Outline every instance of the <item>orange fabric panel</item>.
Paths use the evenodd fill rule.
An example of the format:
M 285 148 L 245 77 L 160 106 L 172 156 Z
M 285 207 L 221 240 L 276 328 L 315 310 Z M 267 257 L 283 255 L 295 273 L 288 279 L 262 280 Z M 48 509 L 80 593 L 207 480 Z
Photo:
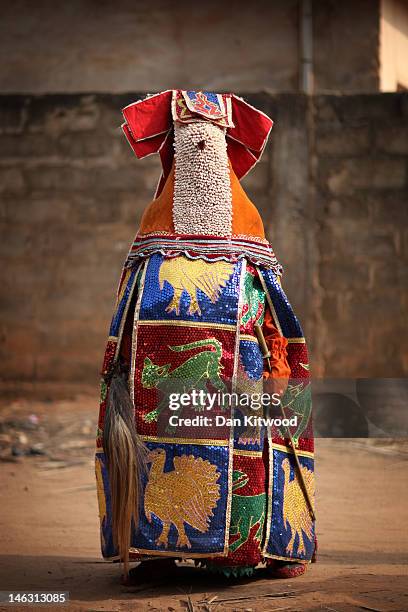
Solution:
M 258 211 L 246 194 L 234 172 L 229 162 L 232 197 L 232 234 L 241 234 L 265 238 L 265 234 L 262 220 Z M 159 196 L 148 205 L 143 214 L 140 227 L 140 233 L 146 233 L 160 231 L 174 232 L 173 215 L 173 206 L 174 186 L 175 164 L 173 160 L 173 166 L 162 191 Z
M 175 162 L 173 161 L 172 168 L 164 186 L 159 196 L 148 205 L 143 214 L 140 226 L 140 233 L 146 233 L 158 231 L 166 231 L 174 234 L 173 211 L 174 177 L 175 173 Z
M 257 209 L 245 192 L 233 170 L 230 163 L 230 172 L 232 196 L 232 234 L 242 234 L 264 238 L 265 234 L 262 219 Z
M 271 383 L 271 379 L 276 379 L 274 386 L 274 392 L 280 392 L 282 395 L 286 389 L 291 372 L 287 359 L 287 352 L 286 348 L 288 343 L 287 339 L 281 336 L 274 323 L 272 315 L 268 307 L 265 313 L 264 325 L 262 329 L 268 349 L 271 353 L 270 361 L 273 371 L 269 371 L 266 358 L 264 366 L 264 378 Z

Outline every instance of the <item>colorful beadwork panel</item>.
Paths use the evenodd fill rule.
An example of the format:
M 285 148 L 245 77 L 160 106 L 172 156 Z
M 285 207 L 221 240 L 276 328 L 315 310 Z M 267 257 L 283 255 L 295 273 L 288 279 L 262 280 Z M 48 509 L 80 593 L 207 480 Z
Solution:
M 285 394 L 282 400 L 282 404 L 285 414 L 289 418 L 296 417 L 296 425 L 291 428 L 291 433 L 298 449 L 313 452 L 314 448 L 312 411 L 312 397 L 307 346 L 305 342 L 302 342 L 291 342 L 287 345 L 288 361 L 291 370 L 291 374 Z M 274 443 L 282 443 L 287 434 L 282 428 L 273 428 L 272 433 Z
M 208 411 L 200 399 L 210 395 L 217 399 L 218 395 L 230 392 L 234 368 L 236 336 L 234 328 L 224 330 L 213 327 L 182 326 L 173 324 L 159 324 L 155 321 L 145 321 L 138 324 L 134 377 L 134 399 L 137 431 L 142 435 L 147 435 L 193 439 L 198 438 L 214 439 L 229 438 L 230 427 L 216 427 L 216 414 L 229 416 L 228 406 L 224 406 L 216 401 Z M 170 422 L 171 416 L 181 418 L 207 417 L 212 420 L 195 425 Z M 194 403 L 181 405 L 180 398 L 181 394 L 190 394 L 194 391 L 198 400 Z
M 261 559 L 261 547 L 266 510 L 266 498 L 265 487 L 266 481 L 265 466 L 262 456 L 256 456 L 234 455 L 233 464 L 232 503 L 231 519 L 229 535 L 229 558 L 232 564 L 249 565 L 259 563 Z
M 233 471 L 231 517 L 229 533 L 228 556 L 212 560 L 214 564 L 225 566 L 256 565 L 262 561 L 261 549 L 264 531 L 264 525 L 267 507 L 266 492 L 266 481 L 265 464 L 261 454 L 234 454 L 233 461 Z
M 118 295 L 116 308 L 112 319 L 109 334 L 111 337 L 118 337 L 122 319 L 125 312 L 128 301 L 132 293 L 138 271 L 138 267 L 136 268 L 127 270 L 122 280 Z
M 174 258 L 165 258 L 161 255 L 155 253 L 149 260 L 145 279 L 143 296 L 139 316 L 140 320 L 177 320 L 197 322 L 208 322 L 236 326 L 239 289 L 240 273 L 242 262 L 234 263 L 225 261 L 209 262 L 202 259 L 192 260 L 182 256 Z
M 234 413 L 234 418 L 238 420 L 234 424 L 234 449 L 246 451 L 262 451 L 264 443 L 265 428 L 257 424 L 256 419 L 265 416 L 265 410 L 260 401 L 263 390 L 263 358 L 258 344 L 255 338 L 252 340 L 240 340 L 239 347 L 239 361 L 237 373 L 235 390 L 239 398 L 239 404 Z
M 239 365 L 241 366 L 243 375 L 244 376 L 252 381 L 257 381 L 262 379 L 263 370 L 264 364 L 261 350 L 255 336 L 252 340 L 240 339 L 239 348 Z
M 287 338 L 296 338 L 303 337 L 303 332 L 300 324 L 295 314 L 285 293 L 282 288 L 277 276 L 276 276 L 272 270 L 260 266 L 259 270 L 264 282 L 265 288 L 268 293 L 281 327 L 282 335 Z
M 169 444 L 148 442 L 147 446 L 150 452 L 148 470 L 144 486 L 144 505 L 140 517 L 140 531 L 133 537 L 132 546 L 141 550 L 175 552 L 194 554 L 222 554 L 225 548 L 228 496 L 228 483 L 229 451 L 228 447 L 211 445 Z
M 248 263 L 246 268 L 242 290 L 242 305 L 240 323 L 240 334 L 254 334 L 254 324 L 263 325 L 265 306 L 265 293 L 260 282 L 256 269 L 252 264 Z
M 145 444 L 149 450 L 147 471 L 143 483 L 143 502 L 140 511 L 138 531 L 133 530 L 130 546 L 144 552 L 177 553 L 188 556 L 201 556 L 224 553 L 226 541 L 227 508 L 231 498 L 228 494 L 229 448 L 224 446 L 207 445 L 171 444 L 149 442 Z M 96 469 L 100 518 L 102 551 L 104 557 L 113 557 L 118 554 L 113 544 L 111 522 L 112 520 L 109 481 L 103 453 L 96 453 Z
M 270 534 L 266 549 L 267 556 L 277 557 L 307 561 L 311 560 L 315 546 L 315 529 L 302 488 L 300 482 L 293 453 L 287 452 L 273 448 L 272 455 L 271 477 L 272 481 L 272 519 L 270 529 Z M 304 479 L 310 495 L 314 500 L 315 487 L 314 482 L 314 461 L 312 457 L 299 455 L 299 458 Z

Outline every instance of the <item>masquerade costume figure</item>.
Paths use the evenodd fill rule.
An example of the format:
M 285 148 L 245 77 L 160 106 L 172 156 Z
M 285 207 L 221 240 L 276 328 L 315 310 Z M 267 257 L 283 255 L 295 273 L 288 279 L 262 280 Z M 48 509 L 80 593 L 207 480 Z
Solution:
M 313 435 L 310 422 L 311 400 L 307 348 L 301 327 L 281 286 L 282 269 L 265 237 L 261 217 L 238 182 L 259 160 L 274 122 L 234 94 L 168 90 L 124 107 L 123 131 L 138 159 L 158 152 L 163 169 L 153 201 L 147 206 L 123 267 L 102 368 L 101 397 L 95 461 L 103 558 L 123 561 L 126 577 L 130 560 L 159 563 L 155 559 L 194 559 L 208 570 L 234 576 L 249 575 L 263 561 L 273 576 L 290 577 L 303 573 L 315 550 Z M 290 424 L 245 420 L 245 416 L 260 415 L 252 399 L 264 390 L 280 395 L 281 404 L 273 416 L 290 419 Z M 200 402 L 179 407 L 176 414 L 168 403 L 175 394 L 196 392 Z M 231 393 L 253 396 L 248 406 L 226 405 L 221 395 Z M 180 418 L 196 416 L 208 420 L 191 427 Z M 205 394 L 217 396 L 209 411 Z

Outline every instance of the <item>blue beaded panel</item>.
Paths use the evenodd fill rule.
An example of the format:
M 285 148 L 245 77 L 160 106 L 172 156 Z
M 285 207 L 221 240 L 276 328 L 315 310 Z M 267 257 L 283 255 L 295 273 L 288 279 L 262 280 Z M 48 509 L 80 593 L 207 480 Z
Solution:
M 129 274 L 124 290 L 121 291 L 119 302 L 116 308 L 112 318 L 109 334 L 110 336 L 117 337 L 119 333 L 121 323 L 127 304 L 132 292 L 134 285 L 135 281 L 135 277 L 139 269 L 134 268 Z
M 197 275 L 196 262 L 184 258 L 187 263 L 187 269 L 191 267 L 191 273 L 185 283 L 189 289 L 184 289 L 176 300 L 179 312 L 174 309 L 170 311 L 168 310 L 175 295 L 175 289 L 172 283 L 172 278 L 160 281 L 160 269 L 165 257 L 159 254 L 154 254 L 149 259 L 145 279 L 144 289 L 139 318 L 141 320 L 158 320 L 204 322 L 235 325 L 237 320 L 237 312 L 241 261 L 230 265 L 232 273 L 229 279 L 221 286 L 217 297 L 212 300 L 207 293 L 199 288 L 200 280 Z M 192 300 L 196 299 L 199 306 L 199 312 L 190 313 Z M 177 264 L 174 257 L 170 264 L 176 268 Z M 206 266 L 216 266 L 220 264 L 211 263 Z
M 272 518 L 270 535 L 266 550 L 269 555 L 291 559 L 311 560 L 315 546 L 315 526 L 310 516 L 303 492 L 301 492 L 293 454 L 274 449 L 273 454 L 272 477 Z M 299 458 L 306 480 L 313 477 L 314 463 L 313 458 L 300 456 Z M 314 494 L 314 484 L 311 490 Z
M 259 268 L 265 283 L 276 312 L 280 324 L 282 329 L 283 336 L 287 338 L 299 337 L 303 337 L 303 332 L 300 324 L 292 309 L 291 305 L 276 276 L 270 269 L 263 268 Z
M 149 450 L 162 449 L 165 454 L 164 470 L 156 465 L 159 476 L 154 475 L 151 467 L 144 486 L 145 492 L 144 508 L 140 516 L 140 531 L 133 537 L 132 546 L 147 550 L 162 550 L 189 553 L 219 553 L 224 550 L 228 488 L 228 473 L 229 451 L 227 446 L 157 443 L 147 442 Z M 167 521 L 170 525 L 167 539 L 167 547 L 157 542 Z M 187 469 L 183 469 L 177 462 L 177 457 L 187 457 Z M 185 545 L 177 545 L 183 537 L 182 528 L 186 537 Z M 212 495 L 208 495 L 209 490 L 213 491 Z M 149 493 L 148 487 L 154 487 Z M 154 497 L 153 503 L 149 501 Z
M 243 340 L 241 338 L 239 345 L 239 368 L 238 368 L 236 389 L 237 393 L 247 395 L 252 398 L 252 402 L 257 401 L 260 395 L 263 391 L 262 376 L 263 372 L 263 363 L 262 354 L 257 341 Z M 258 417 L 264 416 L 264 411 L 261 406 L 257 403 L 258 410 L 253 410 L 250 406 L 246 406 L 240 409 L 238 406 L 233 417 L 241 420 L 241 425 L 235 424 L 234 429 L 234 449 L 249 451 L 262 451 L 264 444 L 265 427 L 261 427 L 255 426 L 245 421 L 245 416 L 249 417 L 253 416 Z
M 246 340 L 241 339 L 239 347 L 239 356 L 240 364 L 242 365 L 246 375 L 253 380 L 258 380 L 262 377 L 264 364 L 261 351 L 259 345 L 256 341 Z
M 228 490 L 228 476 L 229 450 L 227 446 L 161 443 L 149 442 L 145 444 L 151 452 L 159 449 L 159 453 L 149 465 L 143 484 L 144 497 L 140 514 L 138 532 L 133 531 L 131 542 L 132 547 L 145 551 L 160 551 L 196 554 L 206 553 L 210 555 L 224 552 Z M 96 460 L 100 462 L 102 473 L 106 507 L 106 517 L 101 517 L 102 549 L 104 557 L 117 556 L 117 551 L 113 545 L 111 522 L 112 519 L 108 476 L 103 453 L 98 453 Z
M 203 91 L 204 96 L 211 102 L 217 106 L 220 111 L 221 111 L 219 102 L 217 94 L 211 92 Z M 197 98 L 197 92 L 190 90 L 186 92 L 189 99 L 193 102 L 195 102 Z

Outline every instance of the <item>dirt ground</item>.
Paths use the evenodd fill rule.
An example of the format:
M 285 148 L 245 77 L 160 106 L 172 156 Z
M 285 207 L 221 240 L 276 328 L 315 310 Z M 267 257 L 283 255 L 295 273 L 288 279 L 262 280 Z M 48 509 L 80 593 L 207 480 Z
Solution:
M 154 583 L 127 588 L 119 584 L 120 569 L 117 564 L 103 562 L 100 557 L 97 507 L 94 478 L 93 453 L 98 401 L 96 394 L 84 389 L 79 396 L 60 390 L 68 399 L 55 399 L 55 389 L 21 389 L 21 399 L 14 399 L 3 392 L 0 407 L 0 467 L 2 495 L 0 509 L 0 591 L 28 590 L 70 591 L 70 604 L 53 609 L 98 611 L 141 610 L 176 611 L 180 610 L 209 611 L 232 610 L 249 611 L 304 611 L 320 610 L 338 612 L 358 610 L 381 611 L 408 611 L 408 576 L 407 481 L 408 453 L 406 443 L 377 442 L 356 440 L 317 440 L 316 458 L 318 537 L 319 541 L 318 562 L 310 567 L 306 575 L 293 580 L 267 580 L 260 570 L 258 579 L 229 583 L 204 574 L 188 565 L 180 567 L 178 580 L 166 581 L 166 576 L 160 574 Z M 18 607 L 0 606 L 0 610 L 12 610 Z

